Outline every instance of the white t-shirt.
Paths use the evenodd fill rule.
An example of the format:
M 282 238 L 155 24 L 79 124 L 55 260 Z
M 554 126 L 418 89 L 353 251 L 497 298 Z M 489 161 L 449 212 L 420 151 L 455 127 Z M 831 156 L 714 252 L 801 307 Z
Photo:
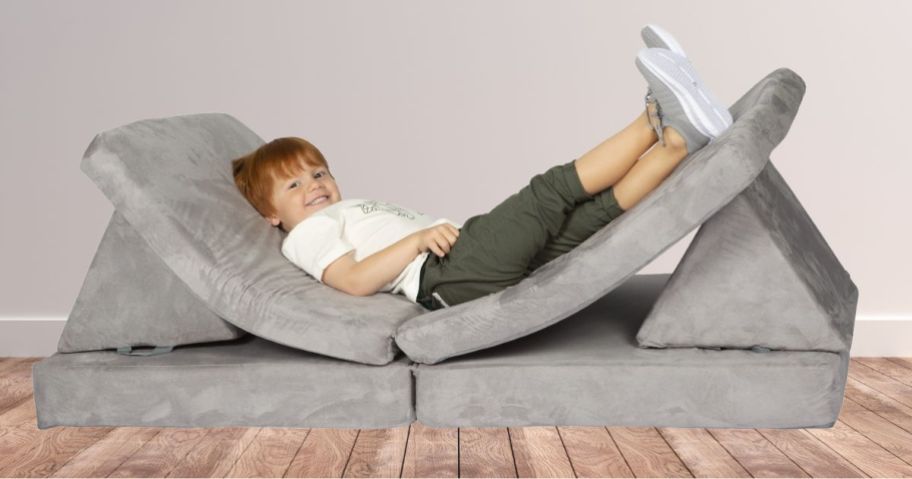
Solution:
M 288 233 L 282 244 L 282 253 L 290 261 L 321 282 L 324 269 L 334 261 L 350 251 L 355 249 L 355 260 L 359 261 L 395 243 L 411 233 L 439 224 L 450 223 L 459 229 L 463 226 L 445 218 L 437 219 L 414 210 L 379 200 L 343 199 L 316 212 L 299 223 Z M 380 291 L 403 295 L 417 303 L 420 270 L 430 251 L 419 254 L 395 279 L 382 287 Z

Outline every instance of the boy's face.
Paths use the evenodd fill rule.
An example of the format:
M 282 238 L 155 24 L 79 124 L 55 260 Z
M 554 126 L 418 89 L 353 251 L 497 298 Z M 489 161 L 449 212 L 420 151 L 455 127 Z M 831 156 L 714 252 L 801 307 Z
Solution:
M 304 169 L 298 176 L 276 180 L 273 189 L 273 204 L 277 210 L 277 214 L 266 218 L 274 226 L 280 226 L 284 231 L 289 232 L 298 224 L 312 214 L 328 206 L 341 200 L 341 195 L 337 185 L 327 168 L 322 166 L 312 167 L 301 161 L 299 166 Z

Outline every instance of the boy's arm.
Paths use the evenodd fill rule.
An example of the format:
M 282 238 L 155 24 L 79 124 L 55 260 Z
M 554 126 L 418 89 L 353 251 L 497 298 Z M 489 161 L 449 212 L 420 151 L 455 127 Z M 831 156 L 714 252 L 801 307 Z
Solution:
M 418 238 L 415 234 L 410 234 L 397 242 L 359 261 L 354 261 L 354 251 L 344 255 L 332 263 L 323 271 L 323 282 L 335 288 L 356 296 L 367 296 L 375 293 L 399 275 L 402 271 L 420 252 Z

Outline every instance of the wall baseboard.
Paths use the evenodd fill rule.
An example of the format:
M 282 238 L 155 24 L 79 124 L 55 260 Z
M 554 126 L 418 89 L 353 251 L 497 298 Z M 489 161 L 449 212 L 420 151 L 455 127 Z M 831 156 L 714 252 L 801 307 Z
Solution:
M 905 357 L 912 357 L 912 316 L 885 317 L 881 316 L 859 316 L 856 319 L 851 352 L 850 356 Z M 58 342 L 66 321 L 66 317 L 33 317 L 25 319 L 0 317 L 0 357 L 46 357 L 56 352 Z

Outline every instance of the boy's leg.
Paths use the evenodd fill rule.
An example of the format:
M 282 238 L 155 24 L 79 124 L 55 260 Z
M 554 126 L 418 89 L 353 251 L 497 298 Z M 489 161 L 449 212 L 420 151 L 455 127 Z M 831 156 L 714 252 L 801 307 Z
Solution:
M 417 301 L 430 309 L 437 309 L 432 295 L 439 294 L 447 305 L 451 306 L 499 291 L 517 283 L 525 277 L 529 261 L 539 252 L 549 238 L 557 234 L 570 211 L 578 204 L 592 199 L 580 183 L 573 161 L 551 167 L 545 172 L 534 176 L 527 185 L 488 212 L 467 219 L 460 230 L 460 235 L 447 255 L 442 258 L 430 253 L 422 269 Z
M 496 292 L 519 282 L 528 274 L 529 263 L 545 246 L 550 239 L 558 235 L 569 213 L 580 203 L 586 202 L 621 178 L 641 154 L 658 140 L 644 112 L 623 130 L 602 143 L 577 160 L 550 168 L 547 172 L 534 176 L 528 185 L 486 214 L 478 215 L 467 220 L 460 231 L 460 237 L 447 256 L 441 258 L 430 254 L 422 270 L 418 296 L 418 302 L 425 305 L 433 303 L 432 295 L 437 292 L 448 305 L 454 305 Z
M 659 140 L 649 121 L 645 110 L 622 130 L 604 141 L 579 158 L 576 162 L 577 171 L 583 187 L 590 196 L 594 196 L 618 182 L 641 156 L 654 144 Z
M 548 241 L 540 252 L 529 264 L 528 274 L 550 261 L 570 251 L 625 211 L 631 208 L 663 181 L 686 156 L 686 147 L 681 146 L 678 142 L 671 140 L 664 146 L 656 144 L 614 185 L 596 195 L 592 201 L 582 203 L 569 213 L 559 233 Z M 675 137 L 676 131 L 666 127 L 663 133 L 667 139 Z
M 550 239 L 532 260 L 528 263 L 526 274 L 530 274 L 541 266 L 570 251 L 627 210 L 621 208 L 614 195 L 613 188 L 609 188 L 594 196 L 592 201 L 582 203 L 569 213 L 559 233 Z

